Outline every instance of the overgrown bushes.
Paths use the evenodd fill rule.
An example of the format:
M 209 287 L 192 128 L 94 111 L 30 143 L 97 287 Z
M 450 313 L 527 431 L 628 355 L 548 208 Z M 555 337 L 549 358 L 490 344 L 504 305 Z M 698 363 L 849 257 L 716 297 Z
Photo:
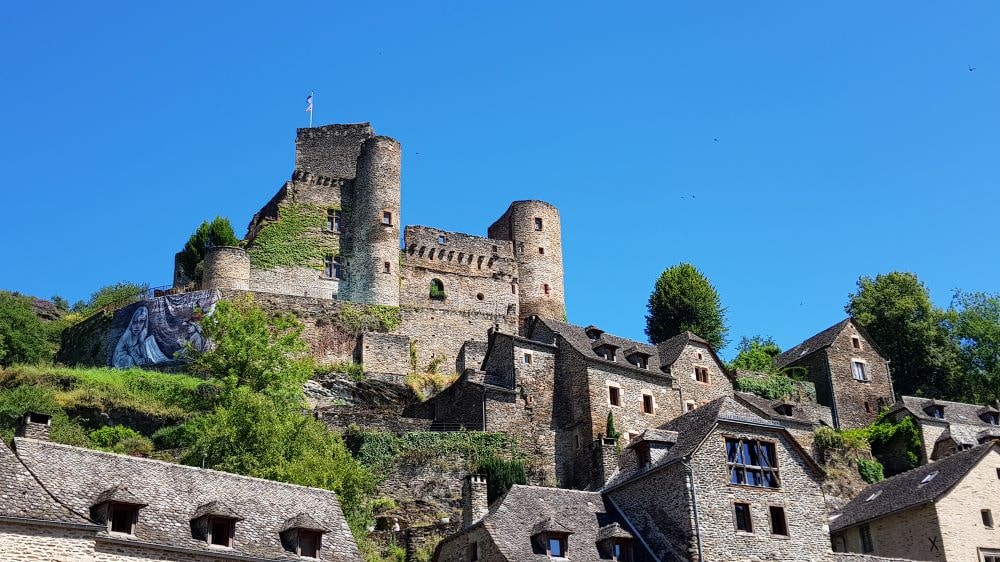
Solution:
M 487 494 L 488 504 L 491 504 L 503 495 L 515 484 L 527 484 L 524 461 L 517 458 L 508 460 L 492 455 L 479 460 L 476 469 L 477 473 L 485 476 L 487 483 Z
M 790 378 L 782 374 L 772 374 L 762 377 L 738 376 L 735 381 L 735 389 L 743 392 L 747 392 L 773 400 L 780 400 L 785 398 L 793 392 L 794 388 L 794 381 Z

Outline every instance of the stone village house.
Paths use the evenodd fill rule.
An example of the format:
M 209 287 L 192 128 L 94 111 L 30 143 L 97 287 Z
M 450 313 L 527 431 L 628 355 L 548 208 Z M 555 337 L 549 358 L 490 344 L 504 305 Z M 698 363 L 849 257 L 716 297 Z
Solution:
M 137 562 L 141 560 L 172 562 L 200 562 L 317 560 L 335 562 L 359 561 L 361 557 L 334 492 L 164 462 L 97 451 L 49 442 L 47 438 L 51 420 L 47 415 L 27 414 L 12 448 L 0 442 L 0 550 L 3 562 Z
M 822 472 L 809 455 L 782 426 L 757 416 L 730 397 L 721 397 L 656 429 L 646 429 L 631 441 L 621 460 L 622 465 L 598 493 L 517 485 L 487 509 L 482 476 L 468 477 L 464 493 L 465 517 L 463 529 L 440 543 L 435 554 L 436 562 L 489 562 L 556 559 L 646 561 L 832 560 L 823 494 L 820 487 Z
M 889 371 L 889 361 L 862 327 L 854 319 L 848 318 L 813 336 L 774 358 L 776 366 L 783 368 L 805 367 L 809 378 L 815 385 L 818 404 L 831 408 L 834 427 L 841 429 L 866 427 L 872 423 L 882 407 L 891 405 L 894 400 L 893 386 Z
M 870 486 L 830 519 L 834 551 L 860 553 L 919 561 L 1000 562 L 1000 535 L 995 518 L 1000 511 L 1000 446 L 994 438 L 987 438 L 983 443 Z

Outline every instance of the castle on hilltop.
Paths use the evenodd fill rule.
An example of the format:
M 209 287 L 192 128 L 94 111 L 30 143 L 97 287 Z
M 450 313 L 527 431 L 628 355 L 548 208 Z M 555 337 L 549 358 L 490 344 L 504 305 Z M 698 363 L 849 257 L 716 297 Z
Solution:
M 559 212 L 553 205 L 540 201 L 515 201 L 488 229 L 487 238 L 422 226 L 401 226 L 401 146 L 394 138 L 377 136 L 369 123 L 298 129 L 295 168 L 290 180 L 252 217 L 245 238 L 245 248 L 219 247 L 207 250 L 201 289 L 237 289 L 392 306 L 497 316 L 502 324 L 534 315 L 563 318 L 564 314 L 563 270 Z M 179 288 L 191 283 L 176 266 L 173 286 Z M 401 251 L 399 242 L 401 229 L 404 243 Z

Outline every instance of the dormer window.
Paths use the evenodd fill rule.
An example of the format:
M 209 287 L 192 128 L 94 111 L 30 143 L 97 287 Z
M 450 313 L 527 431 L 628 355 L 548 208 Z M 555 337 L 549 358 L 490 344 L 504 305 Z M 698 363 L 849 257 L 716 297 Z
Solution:
M 590 340 L 598 340 L 604 332 L 592 325 L 584 329 L 585 333 Z
M 108 525 L 108 531 L 134 535 L 138 517 L 139 507 L 135 505 L 123 504 L 112 504 L 109 506 Z
M 793 413 L 793 406 L 789 404 L 780 404 L 774 408 L 776 412 L 781 415 L 790 417 Z
M 281 542 L 285 550 L 306 558 L 319 558 L 321 548 L 322 536 L 327 530 L 307 514 L 303 513 L 286 521 L 280 533 Z
M 566 557 L 567 547 L 567 537 L 563 534 L 558 536 L 548 536 L 546 543 L 548 556 L 555 558 L 562 558 Z
M 598 356 L 606 360 L 615 361 L 615 354 L 616 347 L 609 345 L 599 345 L 595 350 Z
M 209 544 L 224 547 L 232 547 L 235 531 L 235 520 L 223 517 L 212 517 L 210 521 L 209 534 L 207 540 Z
M 627 540 L 617 540 L 612 543 L 612 560 L 619 562 L 629 562 L 632 560 L 631 551 L 631 541 Z
M 197 508 L 192 516 L 191 522 L 192 536 L 206 541 L 210 545 L 220 547 L 232 548 L 235 535 L 235 524 L 242 519 L 221 501 L 215 500 L 202 505 Z
M 143 503 L 124 486 L 119 485 L 102 492 L 97 498 L 94 505 L 90 509 L 91 516 L 95 521 L 105 523 L 108 532 L 134 535 L 138 519 L 139 510 L 147 505 Z
M 927 408 L 927 413 L 932 417 L 938 419 L 944 419 L 944 406 L 938 405 L 932 405 Z
M 651 462 L 650 448 L 648 443 L 640 443 L 635 448 L 636 459 L 640 470 L 645 469 L 650 466 Z
M 989 424 L 995 426 L 1000 425 L 1000 414 L 996 413 L 989 413 L 984 416 L 985 421 Z

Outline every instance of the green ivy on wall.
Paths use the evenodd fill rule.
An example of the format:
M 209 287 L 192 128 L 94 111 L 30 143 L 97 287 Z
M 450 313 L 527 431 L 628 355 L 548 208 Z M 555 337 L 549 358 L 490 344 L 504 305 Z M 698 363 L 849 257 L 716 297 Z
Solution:
M 334 319 L 334 323 L 345 331 L 357 334 L 364 332 L 393 332 L 398 328 L 401 322 L 401 313 L 399 307 L 384 305 L 375 305 L 353 304 L 345 301 L 341 306 L 337 315 Z
M 287 203 L 279 206 L 278 220 L 264 222 L 248 248 L 252 267 L 260 269 L 273 269 L 277 267 L 308 267 L 320 271 L 324 271 L 326 255 L 339 255 L 339 242 L 338 237 L 324 233 L 328 209 L 340 210 L 336 208 L 304 203 Z

